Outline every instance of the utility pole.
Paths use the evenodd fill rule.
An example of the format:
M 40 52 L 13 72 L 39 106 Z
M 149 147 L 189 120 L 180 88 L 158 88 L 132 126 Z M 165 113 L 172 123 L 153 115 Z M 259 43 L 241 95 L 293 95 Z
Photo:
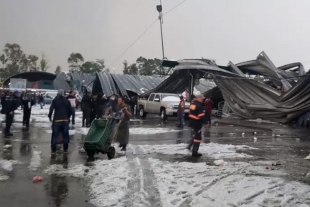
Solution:
M 163 22 L 162 7 L 162 1 L 160 0 L 160 5 L 157 5 L 157 10 L 159 13 L 160 26 L 161 34 L 162 52 L 163 58 L 164 59 L 165 57 L 164 52 L 164 48 L 163 33 L 162 26 Z M 160 75 L 162 75 L 162 66 L 160 69 Z

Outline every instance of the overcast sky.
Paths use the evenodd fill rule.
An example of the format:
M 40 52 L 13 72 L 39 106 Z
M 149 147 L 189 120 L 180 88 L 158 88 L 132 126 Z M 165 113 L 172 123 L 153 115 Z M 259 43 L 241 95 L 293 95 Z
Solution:
M 172 59 L 193 58 L 211 58 L 216 60 L 218 64 L 225 65 L 230 61 L 235 63 L 255 59 L 259 52 L 264 50 L 274 63 L 277 66 L 293 62 L 305 62 L 310 60 L 310 0 L 188 0 L 167 14 L 164 18 L 163 26 L 165 49 L 165 56 Z M 155 9 L 160 0 L 0 0 L 0 48 L 3 49 L 6 43 L 18 43 L 26 54 L 40 55 L 41 51 L 47 55 L 51 65 L 50 71 L 54 71 L 57 65 L 61 66 L 64 71 L 68 69 L 67 59 L 71 52 L 78 52 L 82 54 L 85 60 L 94 60 L 104 58 L 108 67 L 154 20 L 158 19 L 158 13 Z M 122 72 L 122 61 L 127 60 L 132 64 L 140 55 L 149 58 L 162 58 L 159 23 L 155 23 L 147 33 L 112 66 L 118 74 Z M 162 0 L 164 13 L 184 0 Z M 310 62 L 305 64 L 306 68 L 310 68 Z

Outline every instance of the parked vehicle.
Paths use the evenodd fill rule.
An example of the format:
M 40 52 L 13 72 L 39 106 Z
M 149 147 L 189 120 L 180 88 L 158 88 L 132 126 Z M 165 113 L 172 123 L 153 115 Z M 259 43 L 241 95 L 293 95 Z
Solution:
M 44 99 L 44 105 L 47 104 L 51 104 L 53 100 L 57 95 L 57 92 L 47 92 L 43 95 Z
M 170 116 L 177 116 L 178 107 L 179 105 L 180 99 L 178 94 L 162 93 L 152 93 L 147 100 L 138 100 L 138 105 L 139 113 L 140 117 L 146 117 L 148 113 L 153 114 L 159 114 L 162 120 L 166 120 Z M 185 116 L 187 116 L 189 112 L 189 107 L 190 103 L 189 102 L 185 102 Z

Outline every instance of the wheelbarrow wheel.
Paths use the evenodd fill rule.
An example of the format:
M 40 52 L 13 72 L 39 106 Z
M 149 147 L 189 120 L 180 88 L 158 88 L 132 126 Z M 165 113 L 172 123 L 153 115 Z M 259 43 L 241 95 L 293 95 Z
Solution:
M 87 151 L 88 159 L 89 160 L 94 160 L 95 151 Z
M 108 159 L 113 159 L 115 156 L 115 152 L 116 154 L 115 149 L 114 147 L 110 147 L 107 153 Z

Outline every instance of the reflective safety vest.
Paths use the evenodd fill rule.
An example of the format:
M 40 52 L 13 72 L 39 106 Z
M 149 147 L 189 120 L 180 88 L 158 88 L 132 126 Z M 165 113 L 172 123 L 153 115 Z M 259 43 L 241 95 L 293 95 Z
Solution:
M 204 112 L 203 111 L 203 107 L 202 103 L 195 101 L 190 105 L 189 110 L 190 108 L 189 115 L 189 126 L 192 127 L 197 128 L 202 127 L 203 123 Z

